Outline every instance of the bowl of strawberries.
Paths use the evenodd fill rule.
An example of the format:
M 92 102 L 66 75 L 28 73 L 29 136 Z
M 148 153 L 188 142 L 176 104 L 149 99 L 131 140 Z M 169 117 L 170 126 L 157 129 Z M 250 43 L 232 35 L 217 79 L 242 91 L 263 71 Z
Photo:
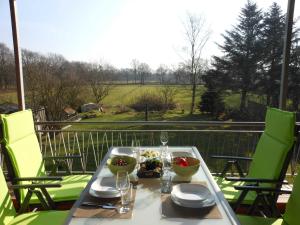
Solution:
M 179 176 L 184 177 L 190 177 L 194 175 L 198 170 L 200 166 L 200 162 L 197 158 L 189 157 L 174 157 L 172 160 L 172 168 L 175 173 Z
M 109 159 L 108 158 L 107 165 L 108 167 L 112 173 L 116 175 L 118 171 L 125 171 L 129 174 L 133 172 L 136 166 L 137 162 L 135 158 L 130 156 L 120 155 L 119 156 L 115 156 Z

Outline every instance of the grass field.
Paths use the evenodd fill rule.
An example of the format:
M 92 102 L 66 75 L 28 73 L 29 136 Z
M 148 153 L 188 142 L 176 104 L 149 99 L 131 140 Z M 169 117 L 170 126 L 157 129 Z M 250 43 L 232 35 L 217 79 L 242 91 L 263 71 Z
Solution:
M 122 113 L 120 113 L 122 107 L 127 106 L 134 102 L 136 97 L 146 92 L 154 93 L 158 94 L 163 86 L 159 85 L 151 85 L 115 85 L 112 89 L 107 97 L 103 101 L 105 113 L 98 114 L 97 118 L 89 119 L 91 121 L 110 121 L 133 120 L 144 120 L 145 118 L 144 113 L 139 113 L 132 110 Z M 200 113 L 197 107 L 199 103 L 201 96 L 205 90 L 204 86 L 199 85 L 197 89 L 196 98 L 196 107 L 195 114 L 191 116 L 189 113 L 190 108 L 192 91 L 191 90 L 191 86 L 187 85 L 175 85 L 171 86 L 177 90 L 174 98 L 177 108 L 163 113 L 157 112 L 149 112 L 149 120 L 209 120 L 214 119 L 207 115 Z M 1 91 L 0 96 L 0 104 L 4 102 L 12 102 L 16 103 L 17 99 L 15 91 Z M 236 108 L 239 106 L 239 94 L 231 94 L 223 99 L 227 107 Z M 87 104 L 89 102 L 94 102 L 92 92 L 88 86 L 81 87 L 81 96 Z

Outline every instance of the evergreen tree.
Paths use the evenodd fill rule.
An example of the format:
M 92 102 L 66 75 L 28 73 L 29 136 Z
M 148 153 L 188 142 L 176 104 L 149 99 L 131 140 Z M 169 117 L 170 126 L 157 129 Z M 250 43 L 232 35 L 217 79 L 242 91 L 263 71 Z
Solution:
M 292 100 L 292 104 L 293 110 L 298 111 L 299 107 L 300 99 L 300 46 L 296 44 L 292 49 L 291 52 L 291 57 L 289 71 L 288 97 Z
M 262 36 L 262 12 L 258 8 L 256 4 L 249 1 L 242 10 L 238 20 L 239 21 L 238 25 L 233 27 L 232 31 L 226 31 L 224 35 L 224 45 L 219 45 L 224 53 L 224 57 L 214 57 L 215 64 L 214 65 L 216 71 L 221 70 L 224 75 L 230 77 L 226 80 L 230 82 L 226 85 L 233 90 L 237 90 L 241 92 L 240 109 L 241 111 L 245 110 L 247 97 L 247 94 L 252 91 L 257 87 L 258 77 L 261 71 L 260 65 L 262 57 L 262 44 L 261 40 Z
M 199 108 L 201 112 L 205 112 L 209 113 L 214 116 L 218 117 L 220 114 L 224 112 L 225 108 L 225 106 L 222 95 L 222 90 L 220 80 L 222 83 L 222 77 L 224 77 L 223 74 L 219 73 L 216 71 L 208 71 L 204 77 L 203 75 L 203 80 L 205 83 L 206 88 L 207 86 L 207 90 L 202 94 L 200 103 L 199 104 Z
M 269 11 L 264 14 L 263 27 L 262 31 L 263 35 L 262 41 L 263 47 L 263 64 L 262 69 L 263 71 L 259 86 L 261 87 L 262 93 L 266 95 L 267 105 L 278 106 L 280 86 L 281 70 L 282 64 L 283 42 L 284 35 L 285 29 L 285 15 L 282 14 L 282 10 L 278 4 L 274 2 L 269 9 Z
M 214 89 L 210 87 L 205 91 L 201 97 L 201 100 L 199 104 L 199 108 L 201 112 L 205 112 L 209 113 L 214 116 L 218 117 L 220 114 L 224 112 L 225 108 L 225 106 L 222 98 L 220 94 L 220 92 L 218 92 Z

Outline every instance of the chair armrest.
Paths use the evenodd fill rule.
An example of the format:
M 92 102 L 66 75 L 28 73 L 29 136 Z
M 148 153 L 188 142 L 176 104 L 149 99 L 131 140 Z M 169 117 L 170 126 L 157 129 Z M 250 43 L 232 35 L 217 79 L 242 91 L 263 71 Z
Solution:
M 26 184 L 16 185 L 12 185 L 11 188 L 16 189 L 25 189 L 34 188 L 32 189 L 37 188 L 54 188 L 61 187 L 62 185 L 58 183 L 56 184 Z
M 79 159 L 83 157 L 79 155 L 67 155 L 65 156 L 46 156 L 42 158 L 45 160 L 53 160 L 68 159 Z
M 56 176 L 47 176 L 43 177 L 26 177 L 14 178 L 14 181 L 62 181 L 63 179 L 62 177 Z
M 269 192 L 281 194 L 291 194 L 292 192 L 292 190 L 286 189 L 281 189 L 268 187 L 252 186 L 235 186 L 233 187 L 237 190 L 242 190 L 240 191 L 246 190 L 250 191 L 263 192 Z
M 269 179 L 259 178 L 255 178 L 239 177 L 225 177 L 225 180 L 230 181 L 242 181 L 249 182 L 264 183 L 284 183 L 277 180 Z
M 216 159 L 220 159 L 235 160 L 241 160 L 248 161 L 252 161 L 252 158 L 251 157 L 247 157 L 231 156 L 215 155 L 213 155 L 209 157 Z

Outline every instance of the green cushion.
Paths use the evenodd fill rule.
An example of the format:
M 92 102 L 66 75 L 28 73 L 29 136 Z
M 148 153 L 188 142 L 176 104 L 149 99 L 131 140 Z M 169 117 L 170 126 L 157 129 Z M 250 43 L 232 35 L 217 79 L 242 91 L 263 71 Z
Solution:
M 265 119 L 266 123 L 265 130 L 260 139 L 256 147 L 252 162 L 249 169 L 248 177 L 261 178 L 278 179 L 284 164 L 287 154 L 292 147 L 294 143 L 295 121 L 295 114 L 291 112 L 283 111 L 278 109 L 272 108 L 268 108 Z M 266 164 L 266 158 L 269 161 Z
M 278 141 L 267 134 L 263 133 L 257 145 L 256 150 L 251 163 L 247 177 L 260 178 L 274 179 L 278 179 L 280 175 L 283 166 L 288 152 L 291 148 L 291 146 Z M 266 162 L 267 159 L 267 164 Z
M 11 199 L 3 173 L 1 167 L 0 168 L 0 225 L 7 225 L 16 215 L 16 213 Z
M 3 127 L 5 135 L 4 138 L 6 143 L 7 142 L 12 143 L 30 135 L 35 133 L 34 126 L 33 118 L 31 110 L 23 110 L 25 111 L 21 111 L 7 115 L 1 115 L 1 118 L 3 123 Z
M 16 177 L 28 177 L 45 176 L 45 170 L 41 152 L 39 144 L 34 128 L 34 124 L 32 112 L 31 110 L 25 110 L 21 111 L 7 115 L 1 115 L 1 119 L 3 124 L 3 134 L 6 148 L 15 173 Z M 27 190 L 23 189 L 19 191 L 22 202 L 25 197 Z M 20 182 L 20 184 L 25 184 L 29 182 Z
M 271 218 L 267 218 L 251 216 L 244 216 L 238 215 L 238 218 L 241 224 L 242 225 L 288 225 L 281 219 Z
M 68 176 L 63 176 L 62 187 L 58 188 L 48 188 L 47 190 L 54 201 L 57 202 L 65 201 L 74 200 L 78 199 L 80 194 L 85 187 L 87 183 L 91 178 L 91 175 L 72 175 Z M 39 201 L 36 195 L 33 195 L 30 202 L 31 204 L 38 203 L 39 203 Z M 51 182 L 48 182 L 48 183 L 52 183 Z M 56 182 L 52 182 L 53 183 L 55 183 Z
M 300 223 L 300 170 L 297 175 L 293 184 L 293 189 L 292 194 L 291 194 L 286 207 L 286 211 L 283 217 L 285 221 L 286 222 L 290 225 L 299 225 Z
M 69 211 L 44 211 L 42 212 L 34 212 L 22 214 L 14 218 L 9 224 L 10 225 L 60 225 L 64 224 L 64 223 L 67 218 Z
M 295 115 L 294 113 L 272 108 L 268 108 L 266 116 L 266 125 L 264 133 L 261 136 L 258 142 L 248 173 L 247 177 L 252 178 L 256 178 L 279 179 L 287 154 L 291 150 L 294 143 L 295 121 Z M 234 189 L 233 185 L 243 185 L 244 183 L 226 181 L 225 179 L 219 178 L 215 178 L 226 199 L 234 203 L 238 199 L 240 192 Z M 243 203 L 248 204 L 252 203 L 256 196 L 255 192 L 249 192 Z M 275 184 L 266 184 L 263 186 L 271 186 Z
M 3 124 L 4 137 L 5 145 L 15 173 L 17 177 L 28 177 L 45 176 L 45 170 L 38 140 L 34 130 L 34 124 L 31 110 L 26 110 L 7 115 L 1 115 L 1 117 Z M 73 176 L 67 176 L 63 177 L 62 187 L 58 188 L 49 188 L 47 189 L 55 202 L 60 201 L 77 200 L 81 192 L 85 187 L 87 183 L 92 177 L 88 175 L 75 175 Z M 21 201 L 22 203 L 27 193 L 27 189 L 21 189 L 20 192 Z M 37 203 L 39 202 L 36 196 L 34 195 L 30 203 Z M 27 182 L 22 182 L 20 183 L 24 184 Z
M 223 178 L 221 177 L 214 177 L 214 178 L 224 195 L 225 199 L 231 203 L 234 203 L 238 198 L 241 192 L 235 189 L 234 190 L 234 186 L 242 186 L 246 183 L 245 182 L 241 182 L 227 181 Z M 245 204 L 252 204 L 255 199 L 256 195 L 256 193 L 254 192 L 248 192 L 243 202 Z
M 265 131 L 267 134 L 281 142 L 285 143 L 291 146 L 294 140 L 294 134 L 295 130 L 294 130 L 296 119 L 295 113 L 281 110 L 280 109 L 272 108 L 268 108 L 266 115 L 265 122 L 266 122 Z

